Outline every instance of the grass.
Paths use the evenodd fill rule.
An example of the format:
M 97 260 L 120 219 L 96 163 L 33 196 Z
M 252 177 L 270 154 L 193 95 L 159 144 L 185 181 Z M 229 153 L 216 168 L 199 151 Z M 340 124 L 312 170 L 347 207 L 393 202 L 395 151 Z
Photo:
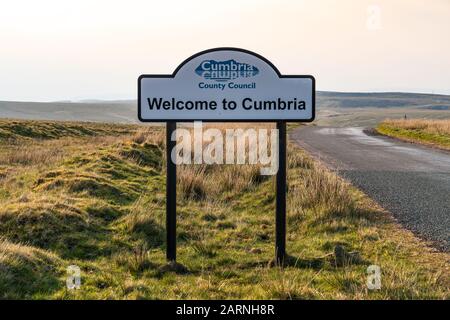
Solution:
M 385 135 L 402 139 L 407 141 L 425 144 L 448 150 L 450 150 L 450 120 L 430 120 L 414 119 L 392 120 L 388 119 L 380 123 L 377 128 L 377 131 Z
M 48 295 L 53 290 L 55 290 L 61 285 L 58 277 L 61 273 L 62 262 L 56 255 L 44 250 L 29 246 L 17 244 L 11 242 L 1 237 L 0 242 L 0 291 L 3 298 L 30 298 Z
M 6 120 L 0 119 L 0 137 L 2 140 L 33 139 L 55 139 L 65 137 L 80 137 L 104 135 L 119 135 L 132 132 L 136 129 L 131 125 L 118 125 L 110 126 L 106 124 L 89 122 L 82 123 L 74 122 L 39 121 L 29 120 Z
M 1 140 L 0 159 L 0 298 L 26 299 L 360 299 L 449 299 L 449 254 L 436 251 L 397 224 L 390 216 L 364 195 L 318 163 L 294 145 L 289 144 L 288 199 L 288 224 L 287 245 L 291 263 L 284 268 L 268 267 L 274 251 L 274 178 L 260 177 L 258 167 L 245 165 L 237 166 L 192 165 L 178 167 L 178 258 L 187 270 L 172 271 L 165 267 L 165 212 L 164 131 L 159 128 L 134 126 L 122 131 L 122 127 L 100 126 L 97 131 L 74 137 L 54 137 L 42 140 L 42 133 L 36 138 L 18 135 Z M 366 267 L 371 264 L 380 265 L 382 272 L 382 290 L 369 291 L 366 286 Z M 70 264 L 80 266 L 82 273 L 81 290 L 68 290 L 65 285 L 66 269 Z M 27 161 L 13 160 L 9 154 L 20 142 L 28 152 Z M 35 150 L 50 156 L 42 158 Z M 346 256 L 340 260 L 338 251 Z M 360 259 L 350 259 L 353 254 Z

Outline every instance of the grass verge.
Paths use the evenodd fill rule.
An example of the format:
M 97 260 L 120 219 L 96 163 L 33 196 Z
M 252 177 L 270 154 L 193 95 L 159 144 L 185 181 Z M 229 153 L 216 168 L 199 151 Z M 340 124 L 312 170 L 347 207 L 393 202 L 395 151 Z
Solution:
M 389 136 L 394 137 L 410 142 L 414 142 L 441 148 L 446 150 L 450 150 L 450 120 L 433 120 L 411 119 L 406 119 L 404 120 L 385 120 L 378 125 L 376 129 L 379 133 Z
M 0 182 L 0 298 L 96 299 L 449 299 L 449 255 L 432 249 L 396 223 L 390 216 L 364 195 L 318 163 L 294 145 L 289 144 L 287 249 L 292 261 L 286 268 L 268 267 L 274 252 L 274 204 L 275 186 L 273 177 L 260 177 L 258 167 L 248 165 L 230 166 L 199 165 L 181 166 L 178 170 L 178 258 L 187 269 L 166 269 L 164 236 L 165 194 L 164 149 L 164 131 L 158 128 L 137 128 L 99 140 L 82 135 L 64 143 L 63 156 L 42 164 L 36 161 L 26 164 L 3 161 Z M 67 290 L 65 268 L 70 265 L 80 266 L 82 273 L 82 285 L 80 290 Z M 381 267 L 382 273 L 382 289 L 373 291 L 368 290 L 366 268 L 373 263 Z M 1 150 L 11 148 L 12 140 L 2 140 Z M 40 150 L 56 146 L 40 145 Z

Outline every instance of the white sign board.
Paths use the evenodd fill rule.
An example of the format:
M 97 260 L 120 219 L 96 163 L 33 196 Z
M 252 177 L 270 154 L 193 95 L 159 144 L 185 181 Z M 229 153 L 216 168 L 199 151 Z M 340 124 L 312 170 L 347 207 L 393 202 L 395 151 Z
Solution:
M 309 122 L 314 120 L 315 114 L 315 79 L 308 75 L 282 75 L 271 62 L 259 55 L 246 50 L 234 48 L 218 48 L 201 52 L 185 60 L 175 71 L 172 75 L 141 75 L 138 80 L 138 116 L 140 120 L 145 122 L 166 121 L 261 121 L 274 121 L 283 120 L 297 122 Z

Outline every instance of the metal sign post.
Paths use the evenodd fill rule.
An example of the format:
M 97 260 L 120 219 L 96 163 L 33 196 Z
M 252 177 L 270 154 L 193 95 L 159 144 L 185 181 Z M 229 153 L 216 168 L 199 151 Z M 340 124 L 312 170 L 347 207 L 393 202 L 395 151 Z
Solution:
M 286 260 L 286 122 L 312 122 L 315 117 L 315 78 L 309 75 L 282 75 L 276 67 L 267 59 L 253 52 L 237 48 L 217 48 L 200 52 L 187 59 L 170 75 L 153 74 L 149 75 L 141 75 L 138 79 L 138 119 L 144 122 L 166 122 L 167 173 L 166 190 L 166 254 L 168 262 L 176 262 L 176 165 L 173 161 L 171 153 L 177 143 L 171 139 L 176 129 L 176 122 L 204 121 L 217 122 L 276 122 L 279 136 L 279 167 L 276 178 L 276 225 L 275 262 L 282 265 Z
M 166 184 L 166 257 L 168 261 L 176 262 L 176 190 L 176 164 L 172 161 L 171 152 L 174 149 L 176 142 L 171 139 L 172 135 L 176 129 L 176 121 L 169 121 L 166 125 L 166 161 L 167 165 Z
M 279 149 L 279 166 L 276 178 L 276 233 L 275 256 L 275 260 L 278 265 L 282 265 L 285 260 L 286 224 L 286 192 L 287 187 L 286 183 L 287 179 L 286 172 L 286 122 L 282 121 L 277 121 L 277 128 L 279 131 L 279 141 L 278 145 Z

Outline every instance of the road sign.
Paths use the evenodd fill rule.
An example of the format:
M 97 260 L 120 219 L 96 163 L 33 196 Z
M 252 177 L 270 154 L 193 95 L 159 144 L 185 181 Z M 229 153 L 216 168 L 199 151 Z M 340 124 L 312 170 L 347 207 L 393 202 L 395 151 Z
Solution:
M 138 80 L 138 116 L 141 121 L 192 121 L 196 120 L 209 121 L 275 121 L 279 120 L 294 121 L 313 121 L 315 114 L 315 81 L 313 77 L 308 75 L 281 75 L 277 68 L 269 61 L 263 57 L 247 50 L 232 48 L 219 48 L 204 51 L 190 57 L 179 66 L 172 75 L 141 75 Z
M 286 220 L 286 122 L 309 122 L 315 119 L 315 78 L 309 75 L 282 75 L 270 61 L 259 55 L 250 51 L 236 48 L 216 48 L 195 54 L 180 64 L 172 75 L 141 75 L 138 80 L 138 118 L 144 122 L 167 122 L 166 129 L 167 174 L 166 181 L 166 256 L 168 261 L 176 262 L 176 166 L 171 156 L 175 143 L 171 138 L 176 129 L 176 121 L 252 122 L 276 122 L 279 133 L 279 167 L 276 179 L 277 194 L 276 199 L 276 229 L 275 260 L 277 264 L 283 264 L 285 260 Z

